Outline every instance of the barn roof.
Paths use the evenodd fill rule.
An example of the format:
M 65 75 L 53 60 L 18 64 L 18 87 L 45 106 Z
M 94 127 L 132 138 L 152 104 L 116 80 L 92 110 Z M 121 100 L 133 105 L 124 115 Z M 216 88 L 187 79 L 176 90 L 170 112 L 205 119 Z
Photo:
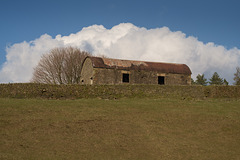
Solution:
M 156 71 L 164 73 L 168 73 L 187 74 L 191 74 L 191 70 L 190 69 L 187 65 L 183 64 L 167 63 L 152 62 L 138 61 L 127 60 L 113 59 L 97 57 L 87 57 L 91 59 L 92 63 L 94 68 L 102 68 L 113 69 L 132 70 L 141 70 L 152 71 Z

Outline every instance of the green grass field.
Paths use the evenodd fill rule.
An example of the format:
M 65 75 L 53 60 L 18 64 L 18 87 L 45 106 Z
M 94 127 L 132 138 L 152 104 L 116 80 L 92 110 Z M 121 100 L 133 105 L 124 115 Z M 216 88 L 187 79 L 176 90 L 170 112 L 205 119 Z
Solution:
M 157 159 L 184 159 L 218 160 L 223 159 L 230 160 L 236 160 L 240 159 L 240 100 L 222 99 L 190 100 L 169 99 L 165 98 L 161 99 L 155 99 L 125 98 L 117 100 L 89 99 L 67 100 L 27 99 L 13 99 L 1 98 L 0 103 L 0 159 L 34 159 L 32 160 L 41 159 L 48 160 L 57 159 L 119 159 L 129 159 L 133 160 L 146 159 L 152 160 Z

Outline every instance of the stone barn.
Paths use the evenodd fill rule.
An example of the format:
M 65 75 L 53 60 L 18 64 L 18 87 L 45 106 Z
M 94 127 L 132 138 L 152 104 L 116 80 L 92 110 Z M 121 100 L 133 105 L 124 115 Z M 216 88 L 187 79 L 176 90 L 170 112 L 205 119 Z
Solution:
M 81 84 L 149 84 L 172 85 L 191 85 L 191 71 L 187 65 L 183 64 L 164 63 L 152 62 L 137 61 L 125 60 L 114 59 L 95 57 L 86 57 L 83 63 L 81 74 Z

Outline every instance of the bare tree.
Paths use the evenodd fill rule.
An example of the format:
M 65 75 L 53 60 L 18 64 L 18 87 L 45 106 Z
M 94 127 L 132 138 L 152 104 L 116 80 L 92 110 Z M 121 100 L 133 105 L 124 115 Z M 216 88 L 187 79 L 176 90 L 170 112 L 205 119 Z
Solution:
M 82 64 L 85 57 L 90 55 L 89 53 L 84 51 L 81 51 L 77 48 L 71 47 L 67 47 L 65 48 L 57 48 L 53 49 L 48 53 L 43 55 L 37 66 L 34 69 L 34 71 L 33 76 L 31 81 L 35 83 L 60 84 L 78 84 L 80 81 L 80 77 Z

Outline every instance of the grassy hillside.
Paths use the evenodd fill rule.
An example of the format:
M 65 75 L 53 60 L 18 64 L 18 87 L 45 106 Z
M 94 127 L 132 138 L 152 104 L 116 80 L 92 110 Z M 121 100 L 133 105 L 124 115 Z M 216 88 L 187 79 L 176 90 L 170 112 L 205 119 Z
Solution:
M 27 99 L 16 99 L 0 98 L 0 159 L 73 159 L 129 159 L 133 160 L 146 159 L 195 159 L 213 160 L 226 159 L 240 159 L 240 101 L 231 99 L 183 100 L 172 98 L 160 98 L 156 99 L 152 98 L 122 98 L 118 100 L 89 99 L 67 100 Z

